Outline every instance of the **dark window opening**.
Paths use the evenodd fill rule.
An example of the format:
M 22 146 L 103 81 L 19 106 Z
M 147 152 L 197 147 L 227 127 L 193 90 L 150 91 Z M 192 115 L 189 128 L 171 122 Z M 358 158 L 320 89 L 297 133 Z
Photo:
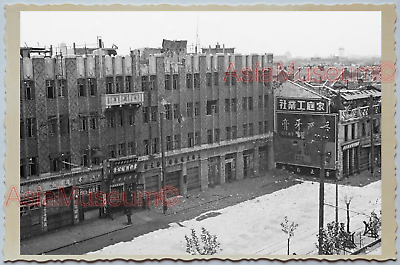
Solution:
M 85 80 L 81 78 L 79 79 L 78 80 L 78 93 L 80 97 L 85 97 L 86 95 L 86 91 Z
M 194 73 L 194 87 L 196 88 L 200 88 L 200 76 L 197 72 L 195 75 Z
M 142 76 L 141 79 L 141 83 L 142 91 L 147 91 L 148 89 L 148 76 Z
M 214 129 L 214 140 L 215 142 L 219 142 L 220 140 L 220 130 L 221 129 L 218 128 Z
M 116 158 L 116 145 L 109 145 L 108 148 L 109 158 Z
M 213 143 L 213 139 L 212 130 L 207 130 L 207 142 L 208 144 L 212 144 Z
M 152 108 L 151 106 L 151 120 L 152 122 L 156 122 L 157 120 L 158 108 L 157 106 L 153 106 Z
M 197 131 L 195 134 L 195 145 L 201 145 L 201 138 L 200 131 Z
M 90 127 L 92 130 L 96 130 L 98 127 L 97 122 L 97 118 L 93 116 L 91 116 L 90 119 Z
M 27 176 L 31 176 L 39 174 L 38 173 L 38 158 L 36 157 L 31 157 L 27 159 L 28 163 L 28 169 Z
M 347 125 L 345 125 L 344 128 L 344 141 L 348 141 L 349 140 L 348 137 L 348 130 L 349 126 Z
M 188 147 L 193 147 L 194 145 L 194 133 L 192 132 L 190 133 L 188 133 Z
M 119 126 L 124 126 L 124 112 L 121 110 L 119 110 L 118 114 L 119 112 L 118 118 L 119 116 Z
M 112 113 L 108 115 L 107 119 L 107 123 L 108 127 L 112 127 L 111 128 L 115 127 L 115 115 L 116 114 Z
M 157 88 L 156 81 L 156 77 L 155 75 L 151 75 L 150 78 L 149 89 L 152 90 L 156 90 Z
M 229 140 L 231 139 L 231 127 L 226 127 L 226 139 Z
M 232 98 L 231 102 L 232 100 L 232 112 L 237 112 L 237 99 L 236 98 Z
M 231 104 L 230 99 L 225 99 L 225 112 L 228 112 L 229 114 L 230 110 L 230 106 Z
M 135 124 L 135 112 L 133 111 L 132 110 L 129 114 L 129 125 L 131 126 Z
M 34 90 L 33 81 L 24 81 L 25 97 L 26 100 L 33 100 L 34 98 Z
M 154 138 L 152 142 L 152 153 L 159 153 L 159 140 L 158 138 Z
M 124 143 L 122 143 L 118 145 L 118 156 L 126 156 L 126 144 Z
M 180 104 L 174 104 L 173 107 L 173 115 L 174 119 L 178 119 L 180 114 L 179 105 Z
M 211 73 L 207 73 L 206 76 L 207 83 L 207 87 L 211 87 L 212 85 L 212 74 Z
M 253 97 L 249 97 L 248 100 L 248 106 L 249 110 L 253 110 Z
M 83 131 L 87 131 L 88 129 L 88 122 L 87 117 L 80 117 L 80 130 Z
M 108 94 L 112 94 L 114 93 L 113 88 L 113 78 L 111 77 L 107 77 L 106 80 L 106 93 Z
M 149 121 L 149 107 L 143 107 L 143 121 L 144 123 L 148 123 Z
M 28 118 L 26 119 L 26 123 L 27 129 L 26 127 L 27 133 L 27 137 L 36 137 L 37 131 L 36 119 L 34 118 Z
M 128 142 L 128 151 L 130 155 L 136 154 L 135 153 L 135 143 L 133 142 Z
M 123 77 L 119 76 L 117 76 L 116 79 L 116 93 L 123 93 Z
M 243 110 L 247 110 L 247 97 L 243 97 L 242 100 L 242 106 Z
M 195 111 L 195 116 L 199 116 L 200 114 L 200 102 L 195 102 L 195 106 L 194 113 Z
M 172 142 L 172 138 L 171 136 L 167 136 L 166 139 L 166 150 L 169 151 L 173 149 Z
M 165 89 L 167 90 L 171 90 L 171 80 L 170 75 L 165 75 Z
M 219 73 L 218 72 L 214 72 L 214 86 L 218 86 L 219 84 Z
M 173 76 L 173 89 L 175 90 L 179 90 L 179 87 L 178 76 L 179 75 L 175 74 Z
M 165 107 L 165 115 L 167 120 L 171 120 L 172 118 L 171 108 L 171 104 L 166 104 Z
M 193 75 L 191 74 L 186 74 L 186 81 L 187 89 L 189 89 L 193 88 Z
M 264 95 L 264 108 L 267 108 L 268 106 L 268 95 Z
M 132 77 L 130 76 L 126 76 L 125 79 L 125 91 L 129 93 L 130 92 L 132 92 Z
M 207 101 L 207 115 L 211 115 L 216 114 L 218 113 L 218 109 L 217 100 L 210 100 L 212 101 Z
M 174 135 L 174 148 L 176 149 L 180 149 L 181 147 L 181 135 Z
M 187 105 L 187 117 L 192 117 L 193 115 L 193 102 L 188 102 Z
M 144 155 L 149 155 L 151 154 L 150 149 L 151 148 L 149 144 L 149 140 L 147 139 L 145 140 L 144 141 Z
M 232 126 L 232 139 L 237 139 L 237 126 Z
M 90 93 L 91 96 L 96 96 L 97 94 L 97 89 L 96 80 L 92 78 L 90 78 L 89 77 L 88 82 Z
M 47 96 L 47 98 L 51 99 L 56 98 L 55 86 L 54 85 L 54 80 L 46 80 Z

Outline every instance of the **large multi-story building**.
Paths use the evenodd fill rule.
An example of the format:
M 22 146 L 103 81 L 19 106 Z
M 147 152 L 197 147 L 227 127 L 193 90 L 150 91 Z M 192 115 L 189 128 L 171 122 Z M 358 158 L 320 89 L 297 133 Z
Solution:
M 143 188 L 148 191 L 158 191 L 162 187 L 161 174 L 161 143 L 164 142 L 166 159 L 166 182 L 184 194 L 197 189 L 206 189 L 225 182 L 262 174 L 275 165 L 272 142 L 273 120 L 273 97 L 270 83 L 259 81 L 242 82 L 233 76 L 225 77 L 229 63 L 233 63 L 239 73 L 245 67 L 254 74 L 263 67 L 272 64 L 272 55 L 239 55 L 203 54 L 168 56 L 163 54 L 149 55 L 145 60 L 136 53 L 125 56 L 110 56 L 108 50 L 100 48 L 87 55 L 67 55 L 59 54 L 55 56 L 33 55 L 21 57 L 20 64 L 20 124 L 20 147 L 21 237 L 33 236 L 69 225 L 77 224 L 83 220 L 107 215 L 108 207 L 83 206 L 94 200 L 88 195 L 97 191 L 110 192 L 129 192 Z M 164 139 L 160 140 L 160 126 L 162 122 Z

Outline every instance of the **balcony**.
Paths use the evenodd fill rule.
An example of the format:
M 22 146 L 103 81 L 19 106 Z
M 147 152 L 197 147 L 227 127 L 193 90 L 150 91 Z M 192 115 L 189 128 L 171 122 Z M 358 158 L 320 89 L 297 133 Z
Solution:
M 102 95 L 102 107 L 105 108 L 109 108 L 114 106 L 118 106 L 121 107 L 125 105 L 131 105 L 136 104 L 141 105 L 144 101 L 144 92 L 131 92 L 133 93 L 128 93 L 110 94 L 106 94 Z

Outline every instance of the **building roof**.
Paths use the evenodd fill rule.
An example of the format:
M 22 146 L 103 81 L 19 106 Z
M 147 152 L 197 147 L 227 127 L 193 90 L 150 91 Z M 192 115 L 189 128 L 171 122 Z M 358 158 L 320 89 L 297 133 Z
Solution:
M 348 90 L 346 91 L 341 91 L 340 93 L 342 98 L 343 98 L 346 100 L 352 100 L 368 98 L 371 96 L 376 97 L 381 97 L 381 92 L 374 90 Z

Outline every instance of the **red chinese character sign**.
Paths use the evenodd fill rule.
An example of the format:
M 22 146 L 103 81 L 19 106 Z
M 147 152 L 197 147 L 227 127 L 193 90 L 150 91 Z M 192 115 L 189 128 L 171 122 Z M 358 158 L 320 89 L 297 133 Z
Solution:
M 321 142 L 319 137 L 322 135 L 326 138 L 326 162 L 325 167 L 329 169 L 335 169 L 336 145 L 336 119 L 335 115 L 301 114 L 277 113 L 276 133 L 274 141 L 275 143 L 275 161 L 278 163 L 320 168 L 320 154 Z

